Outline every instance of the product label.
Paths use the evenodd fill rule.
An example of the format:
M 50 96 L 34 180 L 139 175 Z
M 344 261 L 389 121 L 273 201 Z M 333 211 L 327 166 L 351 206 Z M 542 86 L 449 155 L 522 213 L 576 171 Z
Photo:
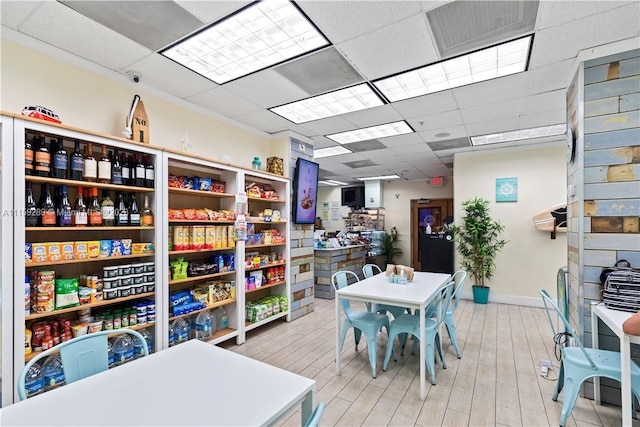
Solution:
M 73 221 L 75 225 L 87 225 L 88 223 L 88 216 L 86 212 L 82 212 L 76 211 L 73 216 L 74 221 Z
M 104 206 L 101 208 L 102 212 L 102 216 L 104 220 L 114 220 L 115 218 L 115 208 L 112 206 Z
M 68 211 L 62 211 L 60 214 L 60 225 L 63 226 L 71 226 L 72 224 L 72 212 L 67 210 Z
M 119 213 L 118 216 L 118 223 L 122 225 L 127 225 L 128 223 L 128 214 L 126 213 Z
M 34 381 L 26 382 L 25 386 L 25 390 L 28 397 L 38 394 L 44 390 L 44 378 Z
M 154 180 L 154 169 L 145 169 L 145 179 L 150 180 Z
M 33 150 L 29 150 L 25 149 L 25 168 L 28 169 L 33 169 L 33 160 L 34 155 Z
M 130 225 L 140 225 L 140 214 L 130 214 Z
M 42 225 L 55 225 L 56 223 L 56 218 L 55 211 L 53 210 L 47 210 L 42 212 Z
M 111 178 L 112 184 L 122 184 L 122 180 L 123 176 L 121 168 L 114 168 L 112 169 Z
M 136 167 L 135 170 L 135 174 L 136 178 L 144 178 L 146 175 L 146 171 L 144 167 Z
M 82 172 L 84 169 L 84 162 L 83 158 L 79 157 L 72 157 L 71 162 L 71 170 L 74 171 L 78 171 Z
M 50 172 L 50 164 L 51 158 L 50 153 L 46 152 L 35 152 L 35 169 L 38 171 Z
M 99 162 L 98 165 L 98 178 L 100 179 L 111 180 L 111 164 L 107 162 Z
M 66 155 L 60 154 L 55 154 L 53 160 L 53 165 L 54 169 L 62 169 L 66 171 L 66 170 L 68 166 L 68 159 Z
M 222 329 L 227 328 L 228 324 L 228 316 L 222 316 L 220 320 L 220 328 Z
M 142 225 L 149 226 L 153 225 L 153 216 L 149 215 L 146 215 L 142 217 Z
M 92 178 L 96 178 L 97 176 L 97 162 L 94 160 L 89 160 L 85 159 L 84 164 L 84 177 Z
M 127 179 L 131 178 L 130 177 L 130 169 L 127 167 L 123 167 L 122 170 L 121 175 L 122 173 L 122 178 Z
M 102 215 L 101 211 L 92 210 L 89 216 L 89 223 L 92 225 L 101 225 L 102 223 Z

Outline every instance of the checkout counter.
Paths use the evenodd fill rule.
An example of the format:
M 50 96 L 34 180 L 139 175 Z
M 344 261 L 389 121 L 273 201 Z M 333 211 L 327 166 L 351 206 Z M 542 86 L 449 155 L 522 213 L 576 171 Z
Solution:
M 315 297 L 326 299 L 335 299 L 335 291 L 331 282 L 331 278 L 333 274 L 339 271 L 352 271 L 357 274 L 360 279 L 363 279 L 362 269 L 365 264 L 366 252 L 366 245 L 362 244 L 339 246 L 337 239 L 330 239 L 320 245 L 316 245 L 314 252 L 314 291 Z M 320 241 L 316 239 L 316 244 Z

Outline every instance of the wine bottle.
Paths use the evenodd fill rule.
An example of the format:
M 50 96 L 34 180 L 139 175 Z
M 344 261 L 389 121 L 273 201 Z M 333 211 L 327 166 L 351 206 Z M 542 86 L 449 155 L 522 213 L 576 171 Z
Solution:
M 34 155 L 35 159 L 34 167 L 36 176 L 49 177 L 51 173 L 51 155 L 46 143 L 44 135 L 41 135 L 39 139 L 39 145 L 35 149 Z
M 25 212 L 25 227 L 34 227 L 38 226 L 39 216 L 37 205 L 33 194 L 32 183 L 28 181 L 26 184 L 26 189 Z
M 87 208 L 83 198 L 83 188 L 78 186 L 77 191 L 77 197 L 73 212 L 73 225 L 78 226 L 87 226 L 88 222 L 88 217 Z
M 67 179 L 68 154 L 64 148 L 64 142 L 62 137 L 58 137 L 57 143 L 57 147 L 53 155 L 53 177 L 61 179 Z
M 34 154 L 33 143 L 25 137 L 25 144 L 24 153 L 25 159 L 25 175 L 33 175 L 34 171 L 33 172 L 34 166 Z M 35 135 L 33 139 L 35 142 Z
M 136 198 L 134 193 L 129 193 L 129 226 L 141 226 L 141 217 Z
M 104 226 L 115 226 L 115 205 L 112 199 L 110 199 L 108 190 L 103 190 L 102 193 L 103 198 L 101 202 L 102 221 Z
M 74 150 L 69 156 L 70 179 L 75 180 L 81 181 L 83 179 L 84 165 L 84 157 L 80 150 L 80 141 L 77 139 L 75 139 L 74 144 Z
M 93 187 L 90 191 L 91 191 L 91 198 L 88 210 L 88 218 L 90 226 L 102 226 L 102 213 L 100 204 L 98 200 L 97 193 L 97 188 Z
M 129 214 L 124 198 L 123 193 L 118 193 L 117 198 L 117 207 L 116 224 L 119 226 L 129 226 Z
M 41 203 L 39 207 L 40 213 L 40 225 L 44 227 L 52 227 L 56 225 L 56 216 L 55 207 L 51 193 L 51 183 L 47 183 L 42 186 L 43 189 L 42 194 Z
M 141 215 L 141 225 L 144 226 L 153 226 L 153 213 L 149 206 L 149 201 L 148 196 L 146 193 L 144 196 L 144 203 Z
M 106 145 L 102 145 L 102 154 L 98 163 L 98 182 L 103 183 L 111 183 L 111 162 L 109 158 L 107 153 L 107 149 Z
M 123 184 L 123 176 L 122 172 L 123 172 L 121 163 L 119 157 L 118 149 L 116 148 L 113 154 L 111 164 L 111 180 L 112 184 L 121 185 Z
M 155 173 L 154 166 L 152 162 L 152 158 L 149 154 L 147 157 L 146 155 L 145 170 L 145 187 L 152 188 L 154 187 L 155 183 Z
M 97 182 L 97 162 L 93 154 L 93 147 L 92 143 L 88 143 L 86 147 L 84 158 L 84 163 L 83 180 L 91 182 Z
M 131 184 L 131 171 L 130 162 L 127 158 L 127 157 L 126 153 L 121 153 L 120 156 L 120 161 L 122 169 L 122 184 L 125 185 L 130 186 Z
M 134 185 L 138 187 L 144 187 L 145 183 L 146 169 L 144 164 L 142 163 L 141 154 L 137 153 L 136 156 L 135 172 L 134 181 Z
M 59 226 L 71 226 L 73 222 L 72 215 L 72 208 L 68 198 L 68 191 L 66 185 L 60 185 L 60 200 L 58 205 L 57 214 L 57 222 Z M 65 154 L 65 160 L 67 158 Z

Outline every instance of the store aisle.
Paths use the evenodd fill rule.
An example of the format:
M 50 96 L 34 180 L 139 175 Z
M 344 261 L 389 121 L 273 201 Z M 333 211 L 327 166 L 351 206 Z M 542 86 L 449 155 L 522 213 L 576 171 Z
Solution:
M 254 332 L 244 345 L 236 346 L 232 341 L 223 345 L 228 349 L 317 380 L 316 401 L 323 400 L 328 404 L 320 425 L 362 426 L 493 426 L 553 426 L 558 425 L 562 395 L 557 403 L 550 399 L 556 382 L 540 377 L 537 363 L 541 358 L 556 361 L 548 321 L 542 309 L 499 304 L 477 305 L 469 301 L 462 301 L 456 312 L 459 343 L 463 353 L 462 359 L 457 359 L 446 334 L 443 341 L 448 369 L 437 366 L 437 386 L 428 385 L 428 394 L 424 403 L 419 400 L 418 358 L 408 351 L 395 362 L 391 361 L 387 372 L 380 370 L 387 340 L 384 334 L 378 336 L 378 376 L 374 380 L 370 374 L 366 346 L 363 341 L 358 352 L 354 351 L 352 334 L 347 338 L 342 355 L 343 373 L 336 377 L 334 359 L 334 301 L 315 299 L 315 312 L 291 323 L 277 322 Z M 591 400 L 580 398 L 566 426 L 610 426 L 621 425 L 621 413 L 619 407 L 595 405 Z M 299 425 L 300 414 L 296 412 L 285 418 L 282 426 Z M 556 368 L 548 378 L 556 378 Z M 634 426 L 640 426 L 635 419 Z

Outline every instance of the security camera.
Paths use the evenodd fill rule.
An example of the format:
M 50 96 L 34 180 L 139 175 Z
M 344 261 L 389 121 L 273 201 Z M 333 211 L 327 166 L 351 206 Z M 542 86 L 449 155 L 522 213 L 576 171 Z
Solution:
M 129 77 L 130 81 L 134 83 L 138 83 L 140 82 L 142 77 L 140 73 L 135 71 L 130 71 L 132 70 L 126 72 L 126 73 Z

